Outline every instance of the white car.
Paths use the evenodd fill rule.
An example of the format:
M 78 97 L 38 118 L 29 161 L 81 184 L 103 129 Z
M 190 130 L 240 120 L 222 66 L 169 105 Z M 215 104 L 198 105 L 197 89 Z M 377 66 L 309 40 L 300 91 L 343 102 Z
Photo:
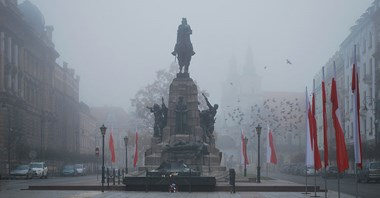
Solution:
M 86 175 L 86 169 L 84 165 L 82 164 L 75 164 L 74 167 L 77 173 L 77 174 L 82 176 Z
M 47 178 L 48 174 L 48 169 L 46 164 L 44 163 L 46 162 L 31 162 L 30 165 L 31 170 L 32 168 L 33 173 L 33 177 L 46 178 Z

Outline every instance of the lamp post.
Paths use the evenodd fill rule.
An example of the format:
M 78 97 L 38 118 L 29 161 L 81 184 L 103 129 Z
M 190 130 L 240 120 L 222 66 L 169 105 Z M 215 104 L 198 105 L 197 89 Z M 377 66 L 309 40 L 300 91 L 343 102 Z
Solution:
M 128 137 L 126 136 L 125 135 L 124 140 L 126 151 L 126 156 L 125 161 L 126 159 L 125 163 L 126 161 L 125 174 L 128 174 L 128 148 L 127 150 L 128 142 Z
M 101 133 L 102 137 L 102 182 L 101 180 L 102 184 L 102 188 L 101 189 L 103 193 L 104 191 L 105 175 L 104 157 L 104 138 L 106 131 L 107 128 L 104 125 L 104 123 L 100 128 Z
M 261 128 L 260 124 L 256 127 L 256 131 L 258 136 L 258 158 L 257 173 L 257 183 L 261 183 L 260 176 L 260 137 L 262 126 Z
M 244 148 L 244 177 L 248 176 L 247 175 L 247 169 L 246 167 L 247 161 L 246 157 L 247 155 L 246 151 L 247 153 L 247 148 L 248 138 L 246 137 L 244 137 L 244 146 L 243 144 Z

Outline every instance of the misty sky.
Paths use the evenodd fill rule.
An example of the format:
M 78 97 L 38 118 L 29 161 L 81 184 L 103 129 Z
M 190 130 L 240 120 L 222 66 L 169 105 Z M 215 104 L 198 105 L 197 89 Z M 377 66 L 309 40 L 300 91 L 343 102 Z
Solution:
M 265 0 L 241 0 L 237 1 L 215 0 L 140 0 L 136 1 L 126 0 L 31 0 L 44 14 L 46 25 L 54 25 L 53 40 L 60 55 L 58 62 L 61 66 L 63 61 L 68 62 L 70 67 L 75 69 L 80 78 L 80 100 L 91 106 L 120 106 L 129 109 L 130 101 L 138 90 L 153 82 L 157 70 L 169 68 L 174 59 L 171 53 L 175 44 L 177 28 L 181 21 L 182 17 L 186 17 L 193 31 L 191 38 L 196 54 L 193 58 L 189 69 L 191 77 L 198 82 L 201 88 L 208 91 L 213 102 L 218 104 L 221 100 L 222 81 L 225 81 L 231 58 L 236 58 L 239 69 L 243 67 L 248 48 L 252 48 L 256 71 L 263 76 L 263 90 L 274 91 L 304 91 L 306 86 L 310 86 L 313 76 L 339 48 L 339 46 L 349 33 L 349 29 L 371 4 L 373 0 Z M 286 64 L 286 59 L 292 60 L 293 65 Z

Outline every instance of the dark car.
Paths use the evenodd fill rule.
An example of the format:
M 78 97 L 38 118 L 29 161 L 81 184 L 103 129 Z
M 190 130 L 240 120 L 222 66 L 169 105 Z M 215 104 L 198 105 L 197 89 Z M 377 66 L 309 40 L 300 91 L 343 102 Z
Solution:
M 160 177 L 166 176 L 164 177 L 171 176 L 200 176 L 200 171 L 195 170 L 189 167 L 189 166 L 182 162 L 173 162 L 171 163 L 167 162 L 163 162 L 157 169 L 146 172 L 147 176 Z
M 62 169 L 61 175 L 64 176 L 74 176 L 78 175 L 78 173 L 75 168 L 74 165 L 65 165 Z
M 343 178 L 343 173 L 338 173 L 338 167 L 334 166 L 329 166 L 325 169 L 327 170 L 322 170 L 322 177 L 325 178 L 338 178 L 339 175 L 339 178 Z
M 370 162 L 366 164 L 365 165 L 362 170 L 361 169 L 358 173 L 357 183 L 358 182 L 364 181 L 368 183 L 369 182 L 372 180 L 379 182 L 380 180 L 380 161 L 375 161 L 377 162 Z
M 28 164 L 23 164 L 25 165 L 18 165 L 15 169 L 10 172 L 11 179 L 12 178 L 21 178 L 28 179 L 33 177 L 33 172 L 31 168 Z

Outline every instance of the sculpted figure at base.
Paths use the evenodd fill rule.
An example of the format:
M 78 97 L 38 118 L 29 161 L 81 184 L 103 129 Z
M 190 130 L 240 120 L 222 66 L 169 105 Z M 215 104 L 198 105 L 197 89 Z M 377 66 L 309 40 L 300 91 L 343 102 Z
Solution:
M 206 140 L 210 141 L 213 137 L 214 126 L 215 122 L 215 116 L 217 112 L 218 106 L 218 104 L 214 104 L 214 106 L 212 106 L 208 100 L 208 98 L 202 93 L 206 101 L 207 105 L 210 108 L 200 112 L 200 125 L 204 132 L 204 136 Z
M 153 107 L 147 107 L 154 115 L 155 120 L 154 125 L 154 137 L 161 137 L 162 135 L 163 128 L 166 126 L 167 122 L 167 114 L 168 110 L 164 102 L 163 96 L 162 98 L 162 103 L 161 108 L 158 104 L 154 104 Z
M 184 68 L 185 66 L 184 73 L 188 73 L 188 69 L 190 64 L 191 58 L 195 53 L 193 50 L 193 46 L 190 39 L 190 35 L 192 34 L 192 30 L 190 26 L 190 25 L 187 24 L 187 20 L 186 18 L 182 18 L 182 22 L 179 26 L 177 32 L 177 41 L 175 45 L 174 52 L 173 50 L 172 55 L 176 56 L 178 60 L 179 68 L 180 66 L 180 72 L 178 73 L 182 73 L 183 66 Z
M 187 114 L 188 111 L 186 103 L 184 100 L 185 99 L 181 96 L 180 96 L 176 105 L 176 110 L 175 108 L 176 116 L 176 133 L 181 134 L 186 134 L 188 133 L 187 118 L 188 117 Z

